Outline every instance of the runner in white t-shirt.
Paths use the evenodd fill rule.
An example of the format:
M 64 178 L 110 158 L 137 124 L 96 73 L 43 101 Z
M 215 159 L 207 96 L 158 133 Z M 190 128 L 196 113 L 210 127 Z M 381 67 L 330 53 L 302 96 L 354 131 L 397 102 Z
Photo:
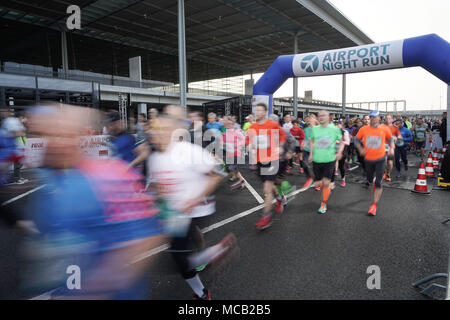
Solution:
M 194 299 L 210 299 L 210 293 L 203 285 L 197 273 L 206 266 L 214 264 L 223 257 L 232 252 L 236 242 L 234 235 L 230 234 L 216 245 L 194 253 L 186 254 L 194 251 L 194 238 L 198 237 L 198 219 L 215 213 L 215 203 L 213 193 L 223 178 L 217 171 L 218 163 L 208 152 L 197 145 L 180 140 L 176 129 L 180 127 L 181 120 L 169 115 L 163 115 L 158 118 L 158 129 L 155 135 L 157 150 L 148 158 L 149 178 L 151 185 L 155 187 L 159 196 L 165 200 L 171 216 L 167 221 L 179 221 L 178 225 L 185 225 L 184 231 L 171 234 L 171 251 L 183 277 L 195 293 Z

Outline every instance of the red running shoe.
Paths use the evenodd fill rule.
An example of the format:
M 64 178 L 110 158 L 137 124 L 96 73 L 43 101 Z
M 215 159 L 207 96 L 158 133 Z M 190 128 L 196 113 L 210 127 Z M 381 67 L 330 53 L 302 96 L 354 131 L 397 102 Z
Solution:
M 267 228 L 271 226 L 273 221 L 272 222 L 272 218 L 271 214 L 268 214 L 264 216 L 255 224 L 255 226 L 258 230 L 262 230 Z
M 377 206 L 376 202 L 375 204 L 374 202 L 370 207 L 368 212 L 370 216 L 376 216 Z

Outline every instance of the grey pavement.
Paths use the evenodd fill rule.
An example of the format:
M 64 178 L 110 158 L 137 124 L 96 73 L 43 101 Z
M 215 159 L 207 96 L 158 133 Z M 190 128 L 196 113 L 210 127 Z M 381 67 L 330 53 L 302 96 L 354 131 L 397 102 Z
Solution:
M 207 245 L 215 244 L 229 233 L 235 233 L 240 251 L 239 256 L 222 270 L 206 270 L 200 274 L 215 300 L 292 299 L 298 300 L 315 299 L 427 299 L 411 286 L 413 282 L 433 273 L 447 272 L 450 237 L 450 225 L 444 225 L 440 222 L 450 216 L 450 192 L 435 190 L 429 195 L 422 195 L 409 192 L 417 176 L 418 162 L 414 156 L 410 156 L 413 165 L 403 177 L 386 184 L 376 217 L 368 217 L 367 211 L 371 203 L 372 188 L 364 188 L 361 169 L 357 168 L 348 174 L 346 188 L 336 187 L 330 197 L 327 214 L 317 215 L 322 193 L 310 189 L 297 195 L 289 204 L 283 214 L 279 216 L 271 227 L 263 231 L 255 230 L 254 223 L 259 219 L 260 210 L 204 234 Z M 19 236 L 6 224 L 0 224 L 0 299 L 31 298 L 23 294 L 18 286 L 21 265 L 18 255 Z M 157 254 L 149 271 L 152 275 L 151 299 L 190 299 L 192 294 L 186 283 L 176 272 L 170 254 L 165 251 Z M 248 190 L 231 191 L 226 180 L 217 192 L 217 213 L 202 220 L 201 227 L 206 227 L 257 206 L 258 202 Z M 368 277 L 367 268 L 373 265 L 379 266 L 381 271 L 381 289 L 369 290 L 366 285 Z M 30 172 L 31 182 L 25 186 L 16 187 L 7 194 L 0 194 L 2 202 L 41 184 L 40 179 Z M 262 185 L 255 172 L 244 168 L 243 175 L 262 197 Z M 27 203 L 27 196 L 9 205 L 8 209 L 19 215 Z M 296 172 L 286 178 L 299 187 L 306 181 L 305 176 Z M 430 190 L 436 179 L 428 179 Z

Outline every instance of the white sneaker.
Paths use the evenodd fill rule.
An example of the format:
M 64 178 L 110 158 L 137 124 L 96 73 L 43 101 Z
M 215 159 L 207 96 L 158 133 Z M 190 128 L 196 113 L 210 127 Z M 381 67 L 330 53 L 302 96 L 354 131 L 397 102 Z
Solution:
M 333 190 L 335 189 L 335 182 L 331 182 L 330 185 L 330 189 Z

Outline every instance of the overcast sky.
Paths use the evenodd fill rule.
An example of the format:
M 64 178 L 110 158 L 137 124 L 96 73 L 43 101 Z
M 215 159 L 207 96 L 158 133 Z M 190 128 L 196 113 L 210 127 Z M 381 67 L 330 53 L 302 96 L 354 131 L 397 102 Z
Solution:
M 450 0 L 328 0 L 361 30 L 375 42 L 382 42 L 407 38 L 431 33 L 435 33 L 450 42 Z M 405 68 L 403 69 L 381 71 L 347 75 L 347 102 L 373 101 L 380 100 L 407 100 L 407 109 L 446 109 L 447 95 L 447 85 L 443 82 L 421 68 Z M 313 90 L 313 98 L 323 100 L 340 102 L 342 98 L 342 75 L 305 78 L 299 78 L 299 96 L 303 97 L 305 90 Z M 290 79 L 275 93 L 275 97 L 283 97 L 292 96 L 292 79 Z M 260 75 L 255 75 L 255 79 L 259 79 Z

